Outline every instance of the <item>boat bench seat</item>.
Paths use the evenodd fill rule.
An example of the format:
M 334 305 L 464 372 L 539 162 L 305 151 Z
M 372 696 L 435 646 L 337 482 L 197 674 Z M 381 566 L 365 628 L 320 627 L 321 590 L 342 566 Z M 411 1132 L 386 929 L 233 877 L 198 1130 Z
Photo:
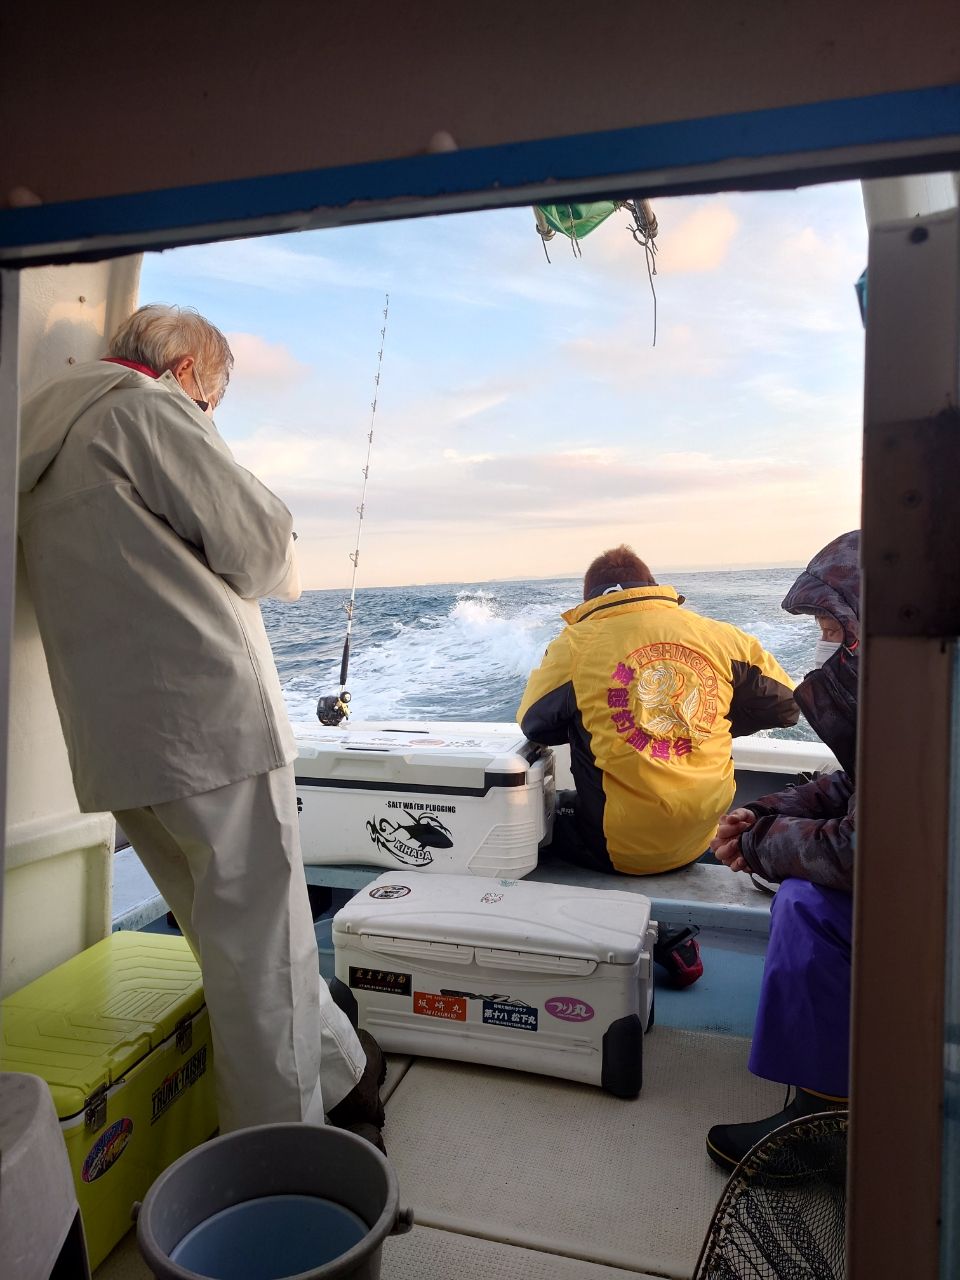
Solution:
M 589 870 L 559 861 L 548 861 L 540 865 L 527 879 L 638 893 L 648 896 L 652 903 L 652 917 L 662 924 L 699 925 L 703 930 L 755 934 L 765 938 L 769 933 L 771 895 L 758 890 L 747 875 L 733 873 L 723 866 L 697 862 L 676 871 L 650 876 L 613 875 Z
M 605 890 L 613 889 L 643 894 L 651 898 L 653 918 L 662 924 L 695 925 L 710 932 L 752 934 L 765 939 L 769 934 L 770 896 L 756 888 L 747 875 L 731 873 L 726 867 L 698 862 L 677 871 L 651 876 L 612 875 L 586 869 L 558 860 L 546 860 L 526 877 L 527 881 L 567 884 Z M 384 869 L 351 865 L 307 865 L 307 883 L 358 890 L 382 874 Z
M 698 862 L 678 871 L 647 877 L 608 875 L 556 860 L 544 862 L 526 879 L 647 894 L 652 900 L 652 916 L 662 924 L 695 925 L 710 932 L 752 934 L 764 938 L 769 934 L 769 896 L 756 889 L 747 876 L 731 874 L 726 868 Z M 163 916 L 168 908 L 131 848 L 121 849 L 114 858 L 113 929 L 140 929 Z M 307 883 L 357 891 L 382 874 L 382 868 L 353 865 L 306 866 Z
M 719 865 L 698 862 L 675 872 L 645 877 L 620 876 L 591 871 L 548 857 L 527 879 L 641 893 L 651 897 L 653 918 L 666 925 L 697 925 L 706 932 L 731 935 L 752 935 L 762 943 L 769 934 L 770 900 L 746 875 L 735 875 Z M 822 743 L 757 737 L 734 740 L 736 794 L 732 805 L 740 805 L 806 780 L 818 770 L 838 766 L 828 749 Z M 113 928 L 140 929 L 165 915 L 167 906 L 130 848 L 115 854 L 113 916 Z M 384 868 L 342 864 L 306 866 L 308 884 L 357 891 L 381 874 Z M 569 750 L 565 746 L 553 748 L 556 787 L 567 788 L 573 785 L 569 762 Z M 470 730 L 516 730 L 518 726 L 444 722 L 442 727 Z M 354 728 L 383 728 L 379 722 L 358 722 Z

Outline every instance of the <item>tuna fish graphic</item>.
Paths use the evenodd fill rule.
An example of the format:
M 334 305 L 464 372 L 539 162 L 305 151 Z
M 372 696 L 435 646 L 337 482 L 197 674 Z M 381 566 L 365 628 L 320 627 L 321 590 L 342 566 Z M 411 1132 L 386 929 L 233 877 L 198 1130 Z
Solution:
M 366 827 L 371 839 L 376 846 L 406 865 L 425 866 L 433 862 L 432 849 L 448 849 L 454 845 L 450 830 L 434 815 L 428 812 L 416 813 L 403 809 L 409 823 L 395 822 L 387 818 L 368 821 Z

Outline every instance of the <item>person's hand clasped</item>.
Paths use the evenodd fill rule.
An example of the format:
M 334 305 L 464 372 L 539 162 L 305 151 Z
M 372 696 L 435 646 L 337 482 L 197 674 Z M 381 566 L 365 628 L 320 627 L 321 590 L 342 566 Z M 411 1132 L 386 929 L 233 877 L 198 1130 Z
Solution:
M 740 849 L 739 840 L 742 833 L 754 825 L 757 816 L 750 809 L 738 808 L 722 816 L 719 822 L 717 833 L 710 845 L 711 850 L 716 858 L 734 872 L 745 872 L 749 869 Z

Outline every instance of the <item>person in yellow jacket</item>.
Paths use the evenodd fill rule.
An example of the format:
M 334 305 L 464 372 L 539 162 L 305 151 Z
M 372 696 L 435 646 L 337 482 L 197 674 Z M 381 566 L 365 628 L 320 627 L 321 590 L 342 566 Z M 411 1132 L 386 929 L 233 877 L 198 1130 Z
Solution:
M 796 723 L 799 712 L 792 695 L 793 681 L 757 639 L 730 624 L 705 618 L 686 608 L 674 587 L 658 584 L 644 562 L 626 545 L 595 558 L 584 577 L 584 603 L 562 615 L 567 626 L 547 648 L 541 665 L 531 673 L 517 716 L 524 733 L 531 741 L 551 745 L 569 742 L 576 797 L 572 814 L 558 813 L 553 844 L 558 855 L 593 869 L 637 875 L 666 872 L 693 862 L 705 852 L 735 794 L 731 738 Z

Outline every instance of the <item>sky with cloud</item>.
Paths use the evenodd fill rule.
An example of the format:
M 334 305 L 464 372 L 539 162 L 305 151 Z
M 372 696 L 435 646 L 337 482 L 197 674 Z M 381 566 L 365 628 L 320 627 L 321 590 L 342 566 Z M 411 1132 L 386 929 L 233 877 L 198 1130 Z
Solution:
M 867 235 L 859 183 L 794 191 L 657 200 L 657 342 L 653 347 L 653 302 L 644 255 L 618 212 L 582 242 L 580 258 L 557 236 L 547 262 L 529 209 L 502 210 L 184 248 L 144 258 L 140 299 L 194 305 L 228 334 L 236 359 L 233 377 L 216 422 L 236 457 L 281 496 L 294 513 L 305 586 L 340 587 L 349 583 L 385 293 L 391 295 L 359 565 L 361 586 L 579 574 L 598 551 L 626 540 L 662 575 L 669 569 L 803 563 L 831 537 L 859 523 L 863 333 L 853 285 L 866 263 Z

